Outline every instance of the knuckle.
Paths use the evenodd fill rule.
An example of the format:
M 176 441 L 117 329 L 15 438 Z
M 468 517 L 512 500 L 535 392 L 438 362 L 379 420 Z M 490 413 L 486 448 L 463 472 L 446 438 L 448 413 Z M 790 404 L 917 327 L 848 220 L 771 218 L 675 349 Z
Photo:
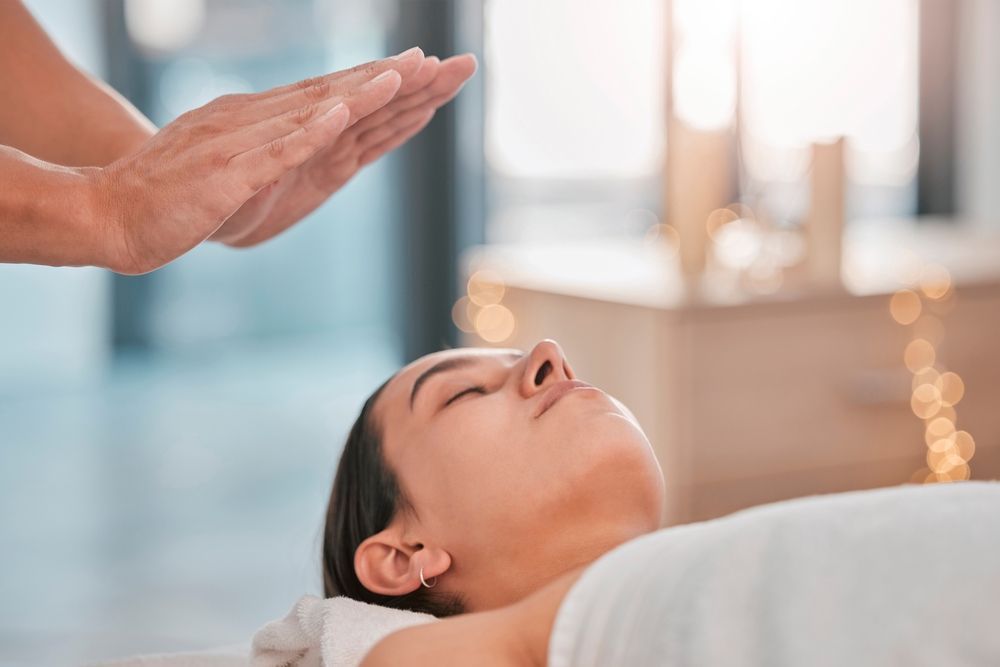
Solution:
M 228 154 L 216 150 L 215 152 L 211 153 L 208 159 L 209 165 L 213 170 L 223 170 L 230 166 L 233 160 L 237 156 Z
M 193 125 L 191 129 L 193 135 L 200 138 L 208 138 L 219 134 L 225 130 L 224 126 L 220 123 L 211 119 L 207 119 Z
M 377 68 L 377 64 L 374 60 L 354 66 L 347 71 L 353 74 L 373 74 Z
M 296 83 L 297 88 L 301 90 L 307 90 L 313 87 L 321 81 L 321 77 L 311 77 L 301 80 Z
M 273 159 L 280 159 L 285 152 L 286 144 L 283 137 L 271 140 L 266 146 L 265 152 L 267 156 Z
M 321 78 L 317 80 L 309 87 L 305 91 L 307 96 L 312 99 L 325 99 L 330 93 L 330 83 L 325 79 Z
M 292 115 L 295 123 L 299 125 L 305 125 L 318 114 L 318 106 L 315 104 L 310 104 L 295 110 Z

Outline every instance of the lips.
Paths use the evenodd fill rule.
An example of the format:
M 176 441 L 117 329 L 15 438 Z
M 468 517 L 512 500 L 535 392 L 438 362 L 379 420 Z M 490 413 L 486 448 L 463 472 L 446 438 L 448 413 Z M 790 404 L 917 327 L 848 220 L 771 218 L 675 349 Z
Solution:
M 542 395 L 534 417 L 538 418 L 562 397 L 573 390 L 582 388 L 597 389 L 585 382 L 576 379 L 560 381 L 552 384 Z

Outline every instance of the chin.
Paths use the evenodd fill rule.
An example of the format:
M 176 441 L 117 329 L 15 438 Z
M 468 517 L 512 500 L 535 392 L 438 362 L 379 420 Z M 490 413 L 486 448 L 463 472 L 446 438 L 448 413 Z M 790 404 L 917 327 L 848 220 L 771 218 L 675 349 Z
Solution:
M 609 510 L 626 516 L 646 519 L 651 530 L 659 527 L 665 500 L 665 491 L 662 471 L 645 434 L 630 413 L 626 414 L 616 411 L 606 411 L 602 413 L 592 413 L 578 420 L 567 443 L 569 449 L 571 485 L 587 495 L 592 495 Z

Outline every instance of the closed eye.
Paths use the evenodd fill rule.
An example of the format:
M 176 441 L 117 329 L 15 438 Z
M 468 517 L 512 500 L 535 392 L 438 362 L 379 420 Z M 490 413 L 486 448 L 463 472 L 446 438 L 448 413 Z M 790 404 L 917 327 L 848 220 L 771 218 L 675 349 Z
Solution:
M 479 385 L 464 389 L 450 398 L 444 405 L 446 407 L 466 394 L 475 393 L 486 394 L 486 387 Z

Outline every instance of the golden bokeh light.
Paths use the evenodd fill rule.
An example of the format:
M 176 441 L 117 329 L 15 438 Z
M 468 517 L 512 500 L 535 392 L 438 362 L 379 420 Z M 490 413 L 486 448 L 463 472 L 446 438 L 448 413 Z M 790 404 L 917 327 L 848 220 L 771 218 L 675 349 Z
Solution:
M 964 395 L 964 383 L 960 376 L 956 373 L 948 371 L 944 373 L 936 380 L 935 384 L 940 392 L 942 404 L 945 406 L 954 406 L 961 400 Z
M 966 461 L 951 451 L 941 452 L 928 451 L 926 459 L 928 467 L 935 473 L 947 473 L 951 470 L 959 466 L 965 465 Z
M 470 306 L 474 306 L 468 297 L 464 296 L 456 301 L 452 308 L 451 314 L 453 322 L 458 329 L 465 333 L 473 333 L 475 329 L 473 318 L 470 315 Z
M 908 369 L 913 373 L 917 373 L 933 366 L 936 359 L 936 353 L 934 348 L 926 339 L 918 338 L 910 342 L 905 349 L 904 354 L 904 361 Z
M 661 244 L 667 248 L 667 250 L 673 253 L 677 252 L 680 244 L 680 239 L 678 231 L 674 226 L 665 224 L 656 224 L 649 227 L 646 232 L 644 238 L 644 242 L 649 245 L 656 244 Z
M 475 332 L 484 340 L 491 343 L 500 343 L 510 338 L 514 331 L 516 323 L 513 313 L 507 307 L 497 304 L 492 304 L 483 307 L 475 317 Z
M 932 444 L 944 439 L 949 439 L 953 440 L 956 429 L 953 421 L 945 417 L 935 417 L 928 422 L 925 431 L 925 437 L 929 447 L 933 448 Z
M 927 419 L 934 416 L 939 410 L 941 406 L 940 391 L 933 385 L 925 384 L 917 387 L 913 392 L 911 398 L 911 406 L 912 410 L 916 416 L 922 419 Z
M 938 411 L 928 419 L 932 418 L 943 417 L 948 419 L 954 424 L 957 420 L 957 413 L 954 407 L 950 406 L 946 406 L 942 404 Z
M 954 449 L 957 456 L 967 462 L 971 460 L 975 453 L 975 443 L 971 435 L 967 432 L 963 430 L 956 433 L 954 437 Z
M 951 278 L 950 274 L 946 268 L 937 264 L 927 264 L 922 269 L 920 273 L 919 284 L 921 290 L 926 297 L 934 300 L 938 300 L 947 296 L 951 290 Z
M 951 476 L 949 472 L 945 472 L 939 473 L 931 472 L 931 473 L 924 482 L 929 484 L 934 483 L 950 483 L 954 481 Z
M 966 481 L 970 479 L 971 475 L 971 470 L 969 464 L 963 463 L 949 470 L 946 474 L 950 477 L 951 481 Z
M 501 276 L 494 271 L 486 270 L 480 270 L 472 274 L 468 281 L 467 292 L 469 299 L 478 306 L 488 306 L 500 303 L 505 293 L 505 285 Z
M 954 436 L 940 439 L 933 442 L 928 446 L 929 452 L 942 453 L 947 452 L 955 448 L 955 441 Z
M 941 318 L 954 308 L 957 300 L 956 291 L 950 272 L 943 265 L 926 263 L 912 253 L 901 266 L 902 283 L 916 287 L 896 291 L 890 299 L 889 310 L 894 321 L 903 326 L 913 326 L 910 330 L 913 337 L 904 350 L 903 361 L 912 374 L 910 406 L 914 414 L 925 421 L 926 467 L 914 472 L 910 479 L 910 483 L 945 483 L 971 479 L 969 461 L 975 453 L 975 444 L 970 434 L 956 429 L 957 413 L 955 407 L 963 398 L 965 391 L 964 382 L 958 374 L 935 365 L 938 357 L 937 348 L 945 339 L 945 326 Z
M 919 295 L 914 291 L 907 289 L 897 291 L 891 298 L 890 303 L 890 314 L 896 322 L 902 325 L 909 325 L 916 321 L 921 314 L 922 306 Z
M 709 237 L 715 240 L 717 234 L 724 226 L 741 218 L 741 215 L 728 207 L 713 210 L 708 216 L 706 220 L 706 230 Z
M 911 385 L 911 391 L 923 384 L 931 384 L 936 386 L 940 376 L 939 372 L 936 368 L 928 367 L 913 373 Z

